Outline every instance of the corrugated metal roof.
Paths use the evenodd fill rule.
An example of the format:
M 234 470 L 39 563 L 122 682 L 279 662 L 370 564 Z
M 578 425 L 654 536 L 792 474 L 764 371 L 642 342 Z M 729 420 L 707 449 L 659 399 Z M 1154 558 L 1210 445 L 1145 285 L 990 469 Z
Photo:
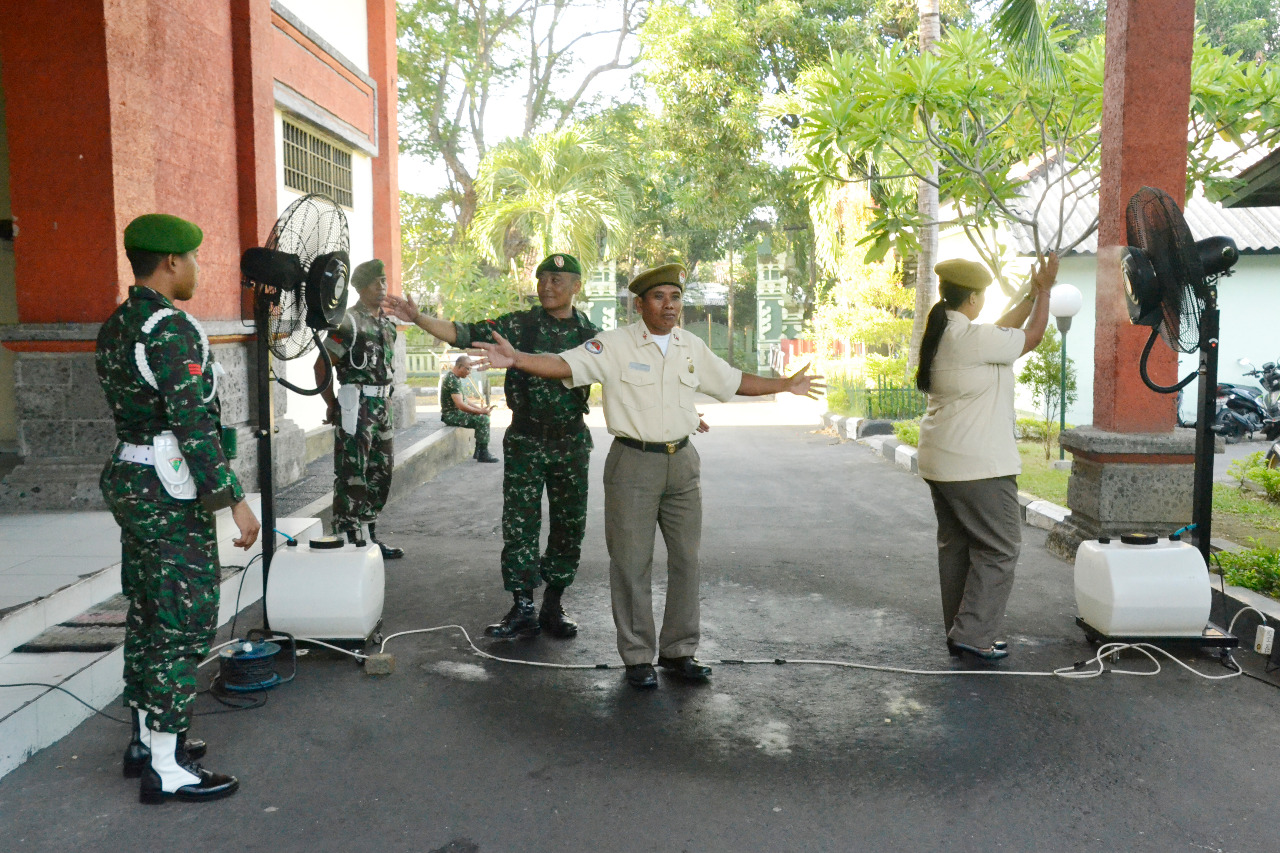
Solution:
M 1241 253 L 1280 253 L 1280 207 L 1225 208 L 1220 203 L 1210 203 L 1199 193 L 1187 203 L 1184 213 L 1192 235 L 1197 239 L 1213 236 L 1232 237 Z M 1043 242 L 1064 246 L 1071 243 L 1092 226 L 1097 216 L 1098 198 L 1096 191 L 1081 198 L 1063 198 L 1063 193 L 1056 187 L 1048 192 L 1035 219 Z M 1010 231 L 1016 250 L 1020 255 L 1034 255 L 1034 244 L 1031 229 L 1020 223 L 1011 223 Z M 1096 229 L 1065 254 L 1097 254 Z M 1063 224 L 1063 239 L 1055 240 L 1060 220 Z M 1029 204 L 1020 211 L 1030 220 L 1032 211 Z M 1033 186 L 1043 186 L 1042 181 L 1036 181 Z

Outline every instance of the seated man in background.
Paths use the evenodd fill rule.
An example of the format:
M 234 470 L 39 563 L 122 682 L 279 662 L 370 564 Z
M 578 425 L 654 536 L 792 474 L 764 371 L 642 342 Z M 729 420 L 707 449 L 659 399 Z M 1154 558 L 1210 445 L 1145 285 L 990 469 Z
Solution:
M 441 420 L 447 425 L 469 428 L 475 431 L 475 452 L 473 458 L 480 463 L 497 463 L 498 459 L 490 454 L 488 447 L 490 432 L 490 416 L 493 406 L 477 405 L 467 400 L 463 392 L 462 381 L 471 374 L 470 358 L 466 355 L 460 355 L 449 372 L 445 374 L 440 391 Z

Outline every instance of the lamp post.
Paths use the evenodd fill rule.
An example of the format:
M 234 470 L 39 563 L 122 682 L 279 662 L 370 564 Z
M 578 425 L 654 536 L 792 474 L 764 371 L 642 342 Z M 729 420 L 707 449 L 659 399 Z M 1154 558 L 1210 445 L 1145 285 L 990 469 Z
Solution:
M 1072 284 L 1063 283 L 1053 286 L 1050 296 L 1050 311 L 1056 319 L 1057 327 L 1062 336 L 1061 349 L 1060 384 L 1060 433 L 1065 430 L 1066 384 L 1066 338 L 1073 318 L 1081 309 L 1083 302 L 1082 293 Z M 1059 437 L 1059 459 L 1063 460 L 1066 456 Z

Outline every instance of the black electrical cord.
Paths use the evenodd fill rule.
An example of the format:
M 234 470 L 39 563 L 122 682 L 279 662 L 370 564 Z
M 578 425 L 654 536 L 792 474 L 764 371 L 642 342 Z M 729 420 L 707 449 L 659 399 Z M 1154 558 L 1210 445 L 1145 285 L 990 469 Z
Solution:
M 248 571 L 255 561 L 259 560 L 262 556 L 261 550 L 242 567 L 241 579 L 238 586 L 235 603 L 233 619 L 230 628 L 229 635 L 234 637 L 238 617 L 240 610 L 239 605 L 244 582 L 246 578 Z M 265 599 L 265 588 L 263 594 Z

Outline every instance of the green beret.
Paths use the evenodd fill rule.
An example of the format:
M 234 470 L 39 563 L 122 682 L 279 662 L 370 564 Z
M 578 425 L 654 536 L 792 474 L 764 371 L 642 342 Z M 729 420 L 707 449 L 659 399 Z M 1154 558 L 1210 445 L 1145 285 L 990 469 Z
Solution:
M 980 291 L 986 288 L 992 282 L 992 277 L 987 268 L 980 264 L 972 261 L 960 259 L 952 259 L 936 263 L 934 270 L 940 280 L 971 290 Z
M 385 274 L 383 260 L 373 259 L 360 264 L 353 271 L 350 278 L 350 285 L 360 291 Z
M 563 272 L 581 275 L 581 266 L 579 261 L 573 256 L 566 253 L 559 253 L 548 256 L 536 269 L 535 276 L 540 275 L 544 272 Z
M 683 292 L 687 276 L 687 272 L 684 266 L 678 263 L 671 263 L 641 272 L 629 283 L 629 288 L 636 296 L 640 296 L 652 288 L 659 285 L 675 285 Z
M 203 238 L 202 230 L 195 224 L 175 216 L 166 214 L 145 214 L 134 219 L 124 230 L 124 247 L 128 250 L 137 250 L 163 254 L 185 254 L 199 247 Z

